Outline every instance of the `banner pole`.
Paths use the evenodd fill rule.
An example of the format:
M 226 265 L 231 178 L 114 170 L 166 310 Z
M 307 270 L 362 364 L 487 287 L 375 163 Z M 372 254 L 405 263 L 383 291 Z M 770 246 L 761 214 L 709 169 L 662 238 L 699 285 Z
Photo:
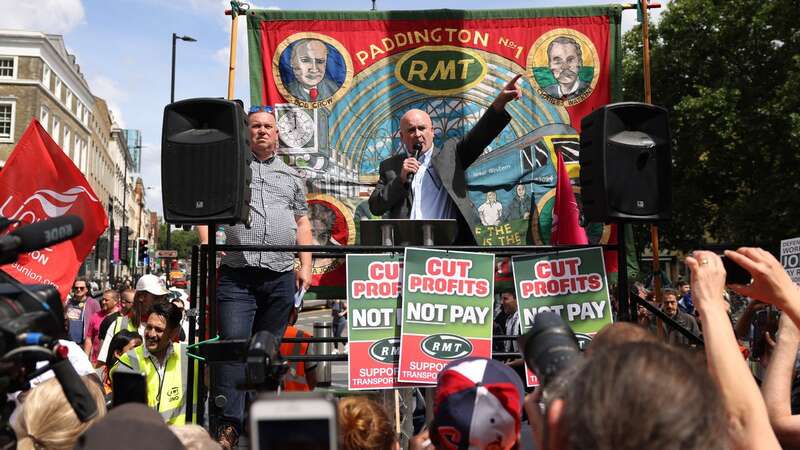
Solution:
M 246 13 L 247 8 L 242 7 L 242 3 L 235 1 L 231 1 L 231 10 L 224 11 L 226 15 L 230 14 L 232 18 L 229 63 L 228 88 L 228 100 L 234 100 L 235 73 L 236 61 L 236 55 L 238 35 L 238 23 L 237 19 L 240 13 Z
M 651 69 L 651 64 L 649 38 L 649 9 L 648 0 L 641 0 L 642 22 L 643 56 L 644 99 L 645 103 L 652 104 Z M 659 252 L 659 232 L 657 224 L 651 224 L 650 230 L 653 255 L 652 266 L 654 290 L 654 299 L 658 304 L 661 300 L 661 287 Z M 662 340 L 664 336 L 663 324 L 659 317 L 657 320 L 657 334 Z

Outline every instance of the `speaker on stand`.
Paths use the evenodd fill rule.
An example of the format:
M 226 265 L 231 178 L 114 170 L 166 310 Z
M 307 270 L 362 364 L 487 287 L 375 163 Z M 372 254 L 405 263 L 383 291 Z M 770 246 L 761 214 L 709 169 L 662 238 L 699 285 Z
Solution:
M 218 98 L 194 98 L 180 101 L 167 105 L 164 111 L 161 154 L 162 184 L 162 195 L 165 221 L 169 223 L 190 224 L 227 223 L 249 223 L 250 184 L 251 178 L 249 163 L 252 158 L 246 114 L 239 103 Z
M 618 286 L 619 313 L 623 320 L 633 320 L 635 308 L 629 306 L 628 297 L 624 223 L 649 223 L 671 220 L 671 142 L 667 111 L 661 107 L 643 103 L 625 102 L 606 105 L 585 116 L 581 122 L 580 151 L 580 179 L 584 219 L 591 222 L 617 223 L 619 273 Z

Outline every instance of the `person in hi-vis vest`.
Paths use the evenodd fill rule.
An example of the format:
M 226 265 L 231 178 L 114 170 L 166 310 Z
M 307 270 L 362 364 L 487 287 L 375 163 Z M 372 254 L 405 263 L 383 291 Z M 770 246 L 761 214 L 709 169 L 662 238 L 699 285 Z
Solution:
M 148 406 L 156 410 L 169 425 L 185 425 L 186 396 L 186 385 L 188 369 L 186 345 L 172 342 L 180 330 L 181 310 L 171 303 L 156 303 L 151 308 L 145 325 L 144 344 L 128 351 L 119 358 L 115 367 L 111 369 L 112 380 L 116 372 L 124 366 L 129 370 L 143 373 L 146 379 Z M 197 374 L 196 369 L 194 375 L 196 380 Z M 193 398 L 197 400 L 196 392 Z
M 318 363 L 310 361 L 303 362 L 289 362 L 289 371 L 285 374 L 281 384 L 282 390 L 287 391 L 312 391 L 316 385 L 316 379 L 315 370 Z M 302 300 L 295 298 L 295 307 L 290 310 L 289 317 L 289 322 L 284 334 L 284 338 L 295 338 L 310 337 L 311 335 L 295 327 L 299 312 L 302 304 Z M 281 343 L 279 351 L 282 356 L 293 356 L 312 355 L 311 347 L 308 342 L 299 343 L 291 342 Z

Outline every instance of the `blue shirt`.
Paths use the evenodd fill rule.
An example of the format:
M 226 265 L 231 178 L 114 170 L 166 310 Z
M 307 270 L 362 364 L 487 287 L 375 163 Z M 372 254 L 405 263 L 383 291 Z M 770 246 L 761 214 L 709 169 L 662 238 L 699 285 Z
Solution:
M 455 206 L 431 162 L 434 151 L 433 147 L 422 154 L 417 158 L 421 165 L 412 182 L 411 187 L 413 194 L 413 199 L 411 208 L 410 219 L 456 219 Z

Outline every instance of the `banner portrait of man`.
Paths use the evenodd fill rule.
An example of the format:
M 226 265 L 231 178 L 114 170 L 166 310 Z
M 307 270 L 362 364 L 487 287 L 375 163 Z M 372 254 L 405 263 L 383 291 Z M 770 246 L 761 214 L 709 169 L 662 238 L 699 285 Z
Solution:
M 336 47 L 342 47 L 328 36 L 312 33 L 299 33 L 288 38 L 283 49 L 276 54 L 280 79 L 275 81 L 288 101 L 294 100 L 301 106 L 314 108 L 329 105 L 342 90 L 347 88 L 349 59 L 346 52 Z
M 597 58 L 596 51 L 591 41 L 576 30 L 558 29 L 545 34 L 537 40 L 528 57 L 528 64 L 532 71 L 534 80 L 538 86 L 537 92 L 550 102 L 556 104 L 573 105 L 581 102 L 590 96 L 596 84 L 598 72 L 596 65 Z

